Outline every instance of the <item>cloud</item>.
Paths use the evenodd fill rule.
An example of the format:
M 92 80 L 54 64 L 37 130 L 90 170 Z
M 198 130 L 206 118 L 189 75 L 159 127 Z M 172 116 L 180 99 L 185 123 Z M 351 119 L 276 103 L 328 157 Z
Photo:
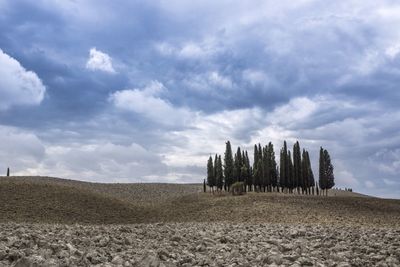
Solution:
M 365 184 L 366 187 L 370 189 L 371 189 L 375 187 L 375 184 L 371 181 L 366 181 Z
M 187 121 L 191 119 L 191 112 L 184 108 L 179 108 L 175 107 L 165 99 L 163 99 L 159 96 L 161 92 L 166 91 L 166 89 L 162 84 L 157 81 L 154 81 L 142 89 L 130 89 L 117 91 L 111 94 L 109 98 L 116 108 L 126 111 L 132 111 L 145 117 L 151 121 L 162 125 L 171 126 L 180 126 L 185 125 Z
M 226 77 L 221 75 L 217 72 L 211 72 L 209 76 L 209 79 L 211 83 L 215 86 L 224 88 L 228 89 L 233 87 L 233 83 L 229 77 Z
M 45 96 L 46 89 L 41 80 L 36 73 L 27 70 L 15 59 L 6 54 L 0 48 L 0 75 L 1 79 L 0 88 L 0 110 L 4 110 L 10 108 L 11 106 L 24 105 L 37 105 L 41 103 Z
M 0 46 L 29 70 L 35 71 L 46 86 L 48 97 L 39 108 L 29 109 L 29 117 L 24 107 L 4 109 L 0 112 L 1 124 L 14 126 L 20 137 L 29 136 L 39 144 L 59 162 L 26 155 L 27 163 L 37 158 L 39 163 L 25 170 L 34 173 L 56 173 L 59 168 L 65 175 L 107 180 L 102 174 L 128 178 L 135 167 L 116 166 L 124 171 L 111 171 L 121 155 L 135 151 L 145 154 L 136 145 L 155 156 L 154 175 L 138 168 L 145 180 L 184 181 L 201 181 L 205 174 L 205 163 L 210 153 L 223 153 L 226 139 L 251 151 L 254 143 L 273 141 L 277 153 L 285 138 L 290 148 L 297 139 L 311 154 L 315 175 L 318 167 L 318 150 L 321 145 L 331 153 L 338 187 L 351 187 L 356 191 L 381 196 L 398 195 L 400 184 L 388 185 L 399 180 L 399 101 L 400 65 L 399 56 L 400 32 L 399 5 L 390 0 L 376 1 L 370 0 L 323 3 L 316 1 L 244 1 L 234 5 L 228 0 L 185 3 L 181 1 L 136 2 L 86 1 L 22 1 L 7 1 L 0 14 Z M 94 61 L 94 69 L 119 75 L 89 75 L 81 70 L 87 51 L 94 44 L 107 48 L 107 54 L 94 49 L 93 57 L 104 55 Z M 123 59 L 123 67 L 116 68 L 115 59 Z M 85 155 L 78 161 L 73 161 L 73 153 Z M 364 181 L 372 181 L 376 187 L 368 187 Z M 117 153 L 102 151 L 102 145 Z M 134 20 L 121 20 L 120 17 L 134 17 Z M 11 97 L 7 103 L 12 103 L 18 97 Z M 88 168 L 80 167 L 87 161 Z
M 111 57 L 107 54 L 98 50 L 95 47 L 90 49 L 89 54 L 89 58 L 86 64 L 86 68 L 93 71 L 98 70 L 110 73 L 116 73 L 116 72 L 113 67 Z
M 360 185 L 359 181 L 355 178 L 353 174 L 347 170 L 342 170 L 340 171 L 336 170 L 334 174 L 335 174 L 335 180 L 336 186 L 340 186 L 342 188 L 356 188 Z
M 0 126 L 0 140 L 2 140 L 0 143 L 0 173 L 5 173 L 6 168 L 10 167 L 12 173 L 23 171 L 30 168 L 36 168 L 39 161 L 43 159 L 45 155 L 45 147 L 38 137 L 36 135 L 26 131 L 14 127 Z
M 102 140 L 98 140 L 95 144 L 91 145 L 87 144 L 78 144 L 66 146 L 48 146 L 46 150 L 46 157 L 39 166 L 42 168 L 42 172 L 51 175 L 59 175 L 66 177 L 78 178 L 83 177 L 90 180 L 114 181 L 122 181 L 137 182 L 141 181 L 150 175 L 166 175 L 166 167 L 161 161 L 161 157 L 134 143 L 127 145 L 118 145 Z

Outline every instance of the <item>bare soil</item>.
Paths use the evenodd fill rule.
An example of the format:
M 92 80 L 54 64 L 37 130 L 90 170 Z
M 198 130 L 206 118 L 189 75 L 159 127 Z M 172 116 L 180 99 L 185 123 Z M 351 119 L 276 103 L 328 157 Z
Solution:
M 380 199 L 338 190 L 331 190 L 328 196 L 311 196 L 277 193 L 250 193 L 237 197 L 226 193 L 203 193 L 201 184 L 186 185 L 170 184 L 106 184 L 90 183 L 46 177 L 0 177 L 0 266 L 155 266 L 159 267 L 174 266 L 367 266 L 400 266 L 400 200 Z
M 26 222 L 108 224 L 171 222 L 217 222 L 221 221 L 238 222 L 271 223 L 286 223 L 325 224 L 400 227 L 400 201 L 396 200 L 362 197 L 354 193 L 333 190 L 328 197 L 322 196 L 311 196 L 276 193 L 256 193 L 252 192 L 241 196 L 232 196 L 226 193 L 202 193 L 202 185 L 160 184 L 106 184 L 90 183 L 45 177 L 0 177 L 0 222 L 15 221 Z

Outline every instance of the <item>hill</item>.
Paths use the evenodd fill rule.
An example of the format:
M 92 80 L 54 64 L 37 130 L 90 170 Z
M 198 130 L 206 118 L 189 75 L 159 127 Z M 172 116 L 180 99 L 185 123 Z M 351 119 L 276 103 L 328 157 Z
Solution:
M 177 184 L 110 184 L 92 183 L 46 177 L 0 177 L 0 221 L 50 222 L 63 223 L 86 223 L 103 224 L 114 223 L 118 224 L 133 223 L 168 222 L 217 222 L 221 221 L 265 223 L 299 223 L 312 224 L 316 223 L 344 225 L 399 226 L 400 218 L 400 201 L 366 197 L 355 193 L 339 191 L 332 191 L 329 197 L 315 196 L 292 195 L 273 193 L 249 193 L 243 196 L 232 196 L 228 194 L 218 194 L 202 193 L 202 186 L 198 184 L 187 185 Z

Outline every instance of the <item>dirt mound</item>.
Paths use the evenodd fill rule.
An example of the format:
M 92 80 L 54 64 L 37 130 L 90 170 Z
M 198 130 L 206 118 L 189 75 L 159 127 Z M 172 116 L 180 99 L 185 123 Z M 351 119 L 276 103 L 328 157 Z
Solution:
M 224 221 L 236 223 L 250 222 L 255 223 L 318 224 L 330 225 L 389 226 L 400 227 L 400 201 L 367 197 L 362 197 L 350 192 L 335 192 L 329 196 L 308 196 L 292 194 L 274 193 L 257 193 L 251 192 L 241 196 L 233 196 L 227 193 L 220 194 L 202 193 L 202 185 L 154 184 L 105 184 L 91 183 L 45 177 L 0 177 L 0 221 L 75 223 L 110 224 L 165 222 L 219 222 Z
M 98 224 L 109 223 L 136 223 L 146 221 L 151 217 L 151 210 L 136 206 L 118 199 L 92 192 L 91 191 L 57 184 L 45 183 L 37 183 L 21 181 L 16 180 L 12 181 L 8 180 L 0 182 L 0 221 L 42 222 L 57 223 L 94 223 Z
M 116 198 L 136 204 L 145 205 L 152 205 L 156 203 L 160 203 L 176 197 L 203 191 L 202 184 L 178 184 L 156 183 L 96 183 L 65 179 L 51 177 L 35 176 L 13 176 L 11 177 L 0 177 L 0 182 L 13 181 L 17 181 L 36 184 L 57 185 L 67 186 L 105 195 L 107 196 Z

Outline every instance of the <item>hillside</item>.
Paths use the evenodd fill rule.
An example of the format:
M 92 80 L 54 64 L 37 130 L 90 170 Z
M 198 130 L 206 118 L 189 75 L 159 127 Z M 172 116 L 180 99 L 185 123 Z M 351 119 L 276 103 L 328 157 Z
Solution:
M 146 221 L 149 216 L 149 210 L 137 206 L 131 205 L 119 199 L 95 193 L 90 191 L 72 187 L 49 183 L 38 183 L 22 181 L 1 180 L 0 183 L 0 221 L 32 222 L 65 223 L 114 223 L 117 221 L 121 223 L 139 222 Z
M 131 223 L 154 222 L 216 222 L 221 221 L 267 223 L 301 223 L 312 224 L 316 223 L 331 224 L 399 226 L 400 218 L 400 201 L 363 197 L 354 193 L 339 191 L 333 191 L 329 197 L 315 196 L 305 196 L 270 193 L 252 193 L 242 196 L 232 196 L 228 194 L 203 194 L 201 185 L 159 184 L 107 184 L 91 183 L 47 177 L 0 177 L 0 221 L 56 222 L 61 223 Z
M 155 184 L 106 184 L 90 183 L 46 177 L 0 177 L 0 266 L 197 266 L 399 266 L 400 252 L 398 245 L 400 241 L 400 201 L 366 197 L 353 193 L 334 190 L 329 197 L 293 195 L 273 193 L 249 193 L 243 196 L 203 193 L 201 185 Z

